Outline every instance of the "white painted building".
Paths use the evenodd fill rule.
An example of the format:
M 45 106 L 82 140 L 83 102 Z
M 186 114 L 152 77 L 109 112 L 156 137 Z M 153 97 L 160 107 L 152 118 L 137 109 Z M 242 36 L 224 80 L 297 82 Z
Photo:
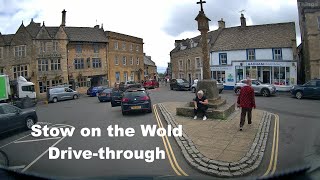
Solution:
M 241 20 L 241 26 L 223 29 L 219 35 L 216 41 L 211 48 L 210 52 L 211 74 L 212 78 L 222 81 L 225 85 L 225 89 L 233 89 L 235 83 L 248 77 L 259 80 L 264 83 L 274 84 L 279 91 L 284 90 L 289 90 L 293 85 L 297 84 L 297 70 L 295 24 L 293 23 L 288 23 L 272 24 L 252 26 L 246 26 L 244 17 L 242 15 Z

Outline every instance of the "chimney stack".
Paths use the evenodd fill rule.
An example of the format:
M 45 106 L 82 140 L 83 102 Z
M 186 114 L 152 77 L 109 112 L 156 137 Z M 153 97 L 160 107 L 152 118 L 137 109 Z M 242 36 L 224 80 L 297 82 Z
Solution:
M 62 21 L 61 26 L 65 26 L 66 22 L 66 13 L 65 8 L 62 12 Z
M 222 17 L 220 21 L 218 21 L 219 29 L 221 29 L 225 28 L 225 22 Z
M 246 27 L 246 19 L 242 13 L 241 14 L 241 18 L 240 19 L 241 23 L 241 27 Z

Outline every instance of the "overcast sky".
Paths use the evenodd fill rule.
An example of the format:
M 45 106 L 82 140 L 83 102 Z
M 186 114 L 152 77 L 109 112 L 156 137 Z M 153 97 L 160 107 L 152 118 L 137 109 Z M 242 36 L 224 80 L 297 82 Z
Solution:
M 152 56 L 152 60 L 155 61 L 157 66 L 163 71 L 162 67 L 166 67 L 170 59 L 169 53 L 174 47 L 174 40 L 178 39 L 189 38 L 199 35 L 195 19 L 201 7 L 195 3 L 199 0 L 0 0 L 0 32 L 3 34 L 14 34 L 22 22 L 26 25 L 30 24 L 30 19 L 34 17 L 34 21 L 42 23 L 44 20 L 46 26 L 59 26 L 61 23 L 61 11 L 65 8 L 67 12 L 66 19 L 66 26 L 77 26 L 92 27 L 97 24 L 103 24 L 103 29 L 122 33 L 143 38 L 144 42 L 144 52 L 148 55 Z M 297 4 L 296 0 L 206 0 L 207 4 L 204 4 L 204 10 L 208 18 L 211 19 L 210 26 L 210 30 L 217 30 L 217 21 L 223 18 L 227 27 L 237 26 L 240 25 L 240 15 L 239 11 L 245 10 L 244 14 L 247 19 L 247 25 L 253 25 L 271 23 L 291 22 L 296 21 L 297 38 L 297 42 L 300 43 L 300 33 L 299 29 Z

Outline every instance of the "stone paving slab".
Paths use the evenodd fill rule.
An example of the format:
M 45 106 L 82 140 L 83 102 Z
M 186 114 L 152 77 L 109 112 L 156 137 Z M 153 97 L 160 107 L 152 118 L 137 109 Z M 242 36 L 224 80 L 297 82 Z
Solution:
M 183 125 L 184 137 L 175 138 L 182 150 L 182 152 L 190 165 L 205 173 L 214 175 L 220 177 L 229 177 L 240 176 L 251 172 L 258 167 L 261 162 L 266 144 L 267 138 L 266 134 L 268 134 L 270 126 L 271 114 L 260 110 L 253 110 L 252 119 L 252 124 L 248 125 L 246 120 L 243 131 L 239 131 L 240 115 L 240 110 L 238 109 L 225 120 L 209 119 L 204 122 L 200 116 L 196 121 L 191 117 L 176 116 L 176 108 L 179 107 L 185 106 L 186 102 L 167 102 L 159 104 L 160 111 L 164 116 L 169 125 Z

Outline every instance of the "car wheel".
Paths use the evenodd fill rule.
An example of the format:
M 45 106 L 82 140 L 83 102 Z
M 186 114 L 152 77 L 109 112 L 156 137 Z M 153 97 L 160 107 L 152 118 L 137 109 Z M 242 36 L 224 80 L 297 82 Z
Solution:
M 54 97 L 52 101 L 54 102 L 52 103 L 57 103 L 58 101 L 59 100 L 55 97 L 55 99 Z
M 266 89 L 263 89 L 261 93 L 263 95 L 261 96 L 268 97 L 270 96 L 270 91 Z
M 239 95 L 241 90 L 241 88 L 237 88 L 235 91 L 236 94 Z
M 303 95 L 301 91 L 297 91 L 299 92 L 296 92 L 295 97 L 298 99 L 302 99 L 303 97 Z
M 31 117 L 27 117 L 25 121 L 25 128 L 29 130 L 30 130 L 35 123 L 34 124 L 34 119 Z
M 193 94 L 194 93 L 196 92 L 196 91 L 194 87 L 191 89 Z
M 73 99 L 78 99 L 78 95 L 73 95 Z

